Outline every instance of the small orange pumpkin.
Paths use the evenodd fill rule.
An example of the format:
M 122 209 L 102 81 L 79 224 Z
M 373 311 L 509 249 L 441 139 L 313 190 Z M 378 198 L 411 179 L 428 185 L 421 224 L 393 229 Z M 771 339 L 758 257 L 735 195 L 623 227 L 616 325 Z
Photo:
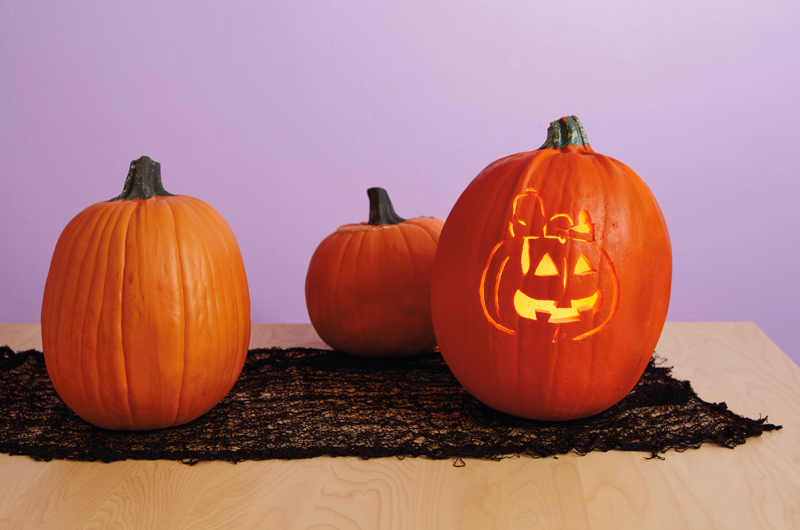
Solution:
M 656 200 L 644 182 L 626 165 L 592 150 L 580 121 L 573 116 L 551 123 L 547 142 L 538 150 L 513 155 L 492 163 L 472 181 L 452 209 L 441 234 L 432 282 L 432 317 L 439 347 L 450 369 L 467 390 L 485 404 L 511 414 L 538 420 L 570 420 L 599 413 L 621 400 L 636 384 L 651 357 L 666 318 L 670 295 L 672 256 L 666 225 Z
M 89 423 L 108 429 L 146 430 L 184 424 L 207 412 L 229 392 L 242 370 L 250 339 L 250 306 L 248 285 L 238 244 L 227 222 L 210 206 L 199 199 L 167 193 L 161 184 L 160 165 L 145 156 L 132 162 L 122 195 L 93 205 L 78 214 L 62 232 L 55 249 L 45 287 L 41 316 L 43 347 L 47 371 L 59 395 L 70 408 Z
M 336 350 L 363 356 L 400 356 L 416 354 L 435 347 L 430 305 L 431 274 L 438 240 L 444 221 L 433 217 L 419 217 L 406 220 L 397 215 L 385 190 L 371 187 L 368 191 L 370 202 L 369 222 L 341 226 L 318 246 L 310 261 L 305 286 L 307 306 L 311 323 L 324 342 Z

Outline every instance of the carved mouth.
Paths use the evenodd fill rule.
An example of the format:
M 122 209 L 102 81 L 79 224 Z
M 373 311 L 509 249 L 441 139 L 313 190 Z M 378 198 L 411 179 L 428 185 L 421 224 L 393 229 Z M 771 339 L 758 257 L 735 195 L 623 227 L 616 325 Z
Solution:
M 602 295 L 599 289 L 589 297 L 571 300 L 569 307 L 556 307 L 554 300 L 541 300 L 529 297 L 518 289 L 514 297 L 514 306 L 518 315 L 524 318 L 536 320 L 536 312 L 548 313 L 550 315 L 549 322 L 557 324 L 563 323 L 574 322 L 582 320 L 580 312 L 591 310 L 594 314 L 602 303 Z

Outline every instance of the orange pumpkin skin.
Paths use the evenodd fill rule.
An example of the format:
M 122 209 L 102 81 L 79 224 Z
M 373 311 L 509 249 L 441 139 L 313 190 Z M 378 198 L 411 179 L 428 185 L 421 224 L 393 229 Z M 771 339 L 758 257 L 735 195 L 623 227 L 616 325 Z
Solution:
M 375 224 L 361 223 L 345 225 L 322 241 L 311 258 L 306 281 L 306 300 L 311 323 L 324 342 L 336 350 L 360 356 L 405 356 L 419 353 L 435 346 L 430 304 L 431 277 L 437 244 L 444 221 L 431 217 L 418 217 L 390 224 L 379 222 Z
M 462 194 L 447 219 L 440 238 L 432 282 L 432 314 L 438 345 L 453 374 L 472 395 L 494 409 L 530 419 L 560 421 L 592 416 L 619 402 L 634 387 L 651 357 L 667 317 L 671 283 L 671 249 L 666 225 L 656 200 L 644 182 L 628 166 L 591 150 L 579 121 L 572 116 L 551 124 L 550 136 L 562 141 L 546 143 L 540 150 L 513 155 L 494 162 L 478 175 Z
M 144 430 L 184 424 L 207 412 L 227 394 L 241 373 L 250 339 L 250 308 L 248 284 L 238 245 L 230 227 L 212 207 L 200 200 L 181 195 L 98 202 L 78 214 L 62 232 L 55 249 L 45 287 L 41 316 L 43 348 L 48 373 L 59 395 L 72 410 L 88 422 L 107 429 Z

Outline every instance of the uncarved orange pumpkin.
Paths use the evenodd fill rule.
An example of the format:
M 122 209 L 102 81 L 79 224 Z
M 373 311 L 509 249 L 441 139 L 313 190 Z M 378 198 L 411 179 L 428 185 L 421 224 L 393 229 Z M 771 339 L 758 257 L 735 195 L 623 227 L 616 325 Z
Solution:
M 43 347 L 47 371 L 59 395 L 69 407 L 85 420 L 102 428 L 138 430 L 162 428 L 187 423 L 208 411 L 228 393 L 242 370 L 250 339 L 250 306 L 247 280 L 237 241 L 225 220 L 207 203 L 188 196 L 168 194 L 161 184 L 160 165 L 144 157 L 132 162 L 122 195 L 114 199 L 94 204 L 77 215 L 64 230 L 56 245 L 45 287 L 41 316 Z
M 363 356 L 402 356 L 415 354 L 435 347 L 430 305 L 431 276 L 437 244 L 443 221 L 433 217 L 419 217 L 406 220 L 396 214 L 386 192 L 381 188 L 372 188 L 367 191 L 370 199 L 370 217 L 368 222 L 341 226 L 318 246 L 310 261 L 305 286 L 307 306 L 311 323 L 324 342 L 336 350 Z
M 483 403 L 510 414 L 538 420 L 568 420 L 594 415 L 617 403 L 634 387 L 651 357 L 666 319 L 671 287 L 671 249 L 665 221 L 653 194 L 639 177 L 623 163 L 592 151 L 580 121 L 573 116 L 551 123 L 547 142 L 539 149 L 499 159 L 479 174 L 461 195 L 447 219 L 440 238 L 432 282 L 432 315 L 436 336 L 444 359 L 462 385 Z

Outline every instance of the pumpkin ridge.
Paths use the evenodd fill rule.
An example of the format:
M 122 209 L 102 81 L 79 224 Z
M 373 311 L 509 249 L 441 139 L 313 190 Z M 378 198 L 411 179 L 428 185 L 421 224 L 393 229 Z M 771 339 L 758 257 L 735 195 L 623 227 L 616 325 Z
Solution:
M 233 289 L 235 305 L 235 313 L 238 324 L 236 344 L 240 352 L 236 366 L 237 380 L 246 359 L 250 341 L 250 311 L 249 288 L 247 284 L 246 273 L 238 242 L 233 231 L 220 214 L 204 201 L 197 199 L 193 199 L 196 205 L 205 211 L 213 223 L 225 251 L 223 255 L 225 262 L 229 264 L 229 272 Z M 240 314 L 239 302 L 246 302 L 244 311 Z M 240 259 L 232 259 L 237 255 Z M 228 230 L 223 233 L 223 228 Z M 237 279 L 241 279 L 241 284 Z M 247 317 L 242 320 L 242 316 Z
M 646 227 L 641 230 L 640 237 L 634 239 L 645 249 L 640 253 L 643 261 L 652 261 L 654 248 L 650 236 L 650 227 L 646 219 L 642 219 L 640 214 L 635 217 L 631 213 L 645 211 L 645 202 L 638 189 L 631 180 L 632 171 L 619 166 L 612 161 L 610 157 L 600 154 L 593 153 L 591 158 L 598 173 L 596 187 L 603 190 L 605 204 L 609 202 L 607 198 L 610 189 L 623 189 L 629 203 L 627 218 L 627 225 L 637 228 L 643 221 Z M 598 249 L 606 256 L 606 266 L 610 268 L 617 293 L 615 305 L 619 306 L 622 295 L 619 279 L 619 273 L 604 248 L 598 245 Z M 629 293 L 626 299 L 634 297 L 637 301 L 650 299 L 652 305 L 658 302 L 652 292 L 646 293 Z M 604 211 L 603 220 L 603 231 L 598 237 L 602 240 L 609 238 L 608 233 L 611 228 L 607 221 L 608 211 Z M 619 384 L 627 388 L 620 399 L 633 387 L 638 379 L 638 375 L 634 374 L 632 383 L 627 377 Z M 597 332 L 609 323 L 610 317 L 598 327 Z M 640 289 L 651 290 L 652 285 L 639 285 Z M 590 392 L 590 388 L 584 388 L 583 396 Z M 608 395 L 608 389 L 602 389 L 598 390 Z M 652 267 L 649 272 L 643 274 L 648 275 L 653 271 Z M 641 367 L 635 366 L 634 372 Z M 604 405 L 603 410 L 609 405 Z M 650 359 L 645 359 L 645 363 Z
M 135 423 L 133 408 L 133 402 L 131 392 L 131 383 L 127 361 L 128 357 L 125 352 L 125 343 L 123 329 L 123 321 L 125 313 L 126 300 L 125 291 L 125 269 L 127 265 L 128 254 L 127 248 L 132 219 L 136 213 L 137 207 L 136 203 L 131 203 L 130 213 L 125 220 L 124 233 L 120 248 L 120 262 L 121 264 L 119 273 L 121 281 L 119 312 L 119 322 L 114 324 L 115 329 L 119 334 L 119 343 L 118 345 L 121 362 L 119 366 L 125 381 L 125 400 L 124 407 L 130 426 Z
M 413 218 L 408 220 L 406 224 L 409 226 L 413 226 L 417 227 L 423 231 L 427 235 L 430 237 L 434 244 L 438 244 L 438 240 L 434 236 L 428 229 L 429 224 L 426 222 L 412 222 L 418 219 L 423 219 L 426 221 L 430 218 Z
M 133 379 L 135 370 L 133 365 L 135 353 L 129 347 L 126 353 L 126 344 L 131 336 L 127 332 L 124 323 L 127 312 L 125 308 L 130 302 L 130 288 L 129 283 L 125 281 L 126 275 L 126 269 L 129 269 L 133 261 L 137 259 L 136 252 L 129 252 L 129 246 L 135 248 L 139 246 L 136 237 L 138 219 L 142 214 L 143 201 L 132 201 L 133 205 L 126 232 L 123 250 L 124 259 L 121 274 L 123 279 L 122 286 L 122 302 L 120 310 L 120 324 L 121 350 L 123 354 L 126 382 L 128 394 L 128 403 L 133 425 L 143 420 L 140 416 L 139 404 L 135 395 L 135 383 Z
M 82 381 L 93 379 L 87 372 L 91 369 L 94 359 L 87 363 L 87 354 L 85 346 L 86 339 L 85 330 L 86 306 L 91 298 L 91 291 L 96 270 L 95 264 L 97 260 L 98 248 L 98 227 L 102 226 L 110 213 L 102 209 L 98 209 L 93 214 L 94 228 L 88 232 L 87 245 L 81 264 L 76 286 L 76 294 L 73 301 L 73 310 L 71 314 L 71 331 L 73 335 L 72 343 L 74 347 L 78 362 L 74 364 L 75 372 L 80 374 Z M 94 408 L 100 403 L 99 396 L 88 392 L 81 392 L 81 396 Z M 86 268 L 90 274 L 88 284 L 86 282 Z M 80 294 L 86 291 L 85 302 Z M 83 383 L 81 389 L 91 388 Z
M 653 275 L 659 270 L 656 263 L 656 251 L 659 243 L 653 238 L 653 234 L 659 235 L 659 231 L 653 229 L 654 219 L 651 217 L 662 214 L 652 193 L 634 171 L 624 164 L 607 156 L 604 164 L 615 171 L 619 179 L 626 183 L 631 190 L 630 194 L 635 197 L 638 202 L 636 212 L 649 212 L 643 219 L 636 221 L 646 223 L 643 232 L 646 237 L 647 250 L 645 252 L 647 269 L 646 274 Z M 639 297 L 648 301 L 646 313 L 650 315 L 654 314 L 659 300 L 656 284 L 649 283 L 644 286 L 647 292 Z M 655 349 L 656 343 L 663 327 L 663 321 L 655 336 L 655 341 L 650 336 L 653 328 L 648 321 L 647 326 L 647 335 L 652 343 L 651 349 Z M 661 215 L 659 219 L 663 229 L 666 234 L 666 223 Z M 628 386 L 633 387 L 638 379 L 634 374 Z M 666 235 L 667 248 L 669 246 L 669 239 Z M 667 301 L 670 296 L 667 292 Z M 671 248 L 669 254 L 671 260 Z M 656 208 L 651 208 L 652 204 Z
M 223 319 L 222 315 L 223 311 L 220 310 L 219 293 L 221 289 L 216 283 L 216 279 L 219 274 L 218 260 L 215 260 L 212 254 L 212 249 L 215 256 L 218 256 L 218 250 L 214 244 L 206 244 L 204 247 L 204 252 L 212 281 L 211 288 L 206 290 L 206 299 L 210 308 L 213 305 L 214 312 L 209 311 L 209 317 L 216 314 L 216 323 L 218 328 L 227 319 Z M 206 235 L 213 233 L 209 227 L 208 218 L 199 206 L 190 200 L 186 202 L 187 208 L 193 211 L 197 223 L 205 231 Z M 215 365 L 211 366 L 209 372 L 214 372 L 222 374 L 227 374 L 225 366 L 221 365 L 219 357 L 215 355 L 214 357 Z M 217 378 L 214 386 L 209 389 L 209 394 L 215 397 L 219 394 L 220 386 L 224 384 L 224 378 Z M 223 349 L 222 343 L 218 341 L 218 346 L 209 348 L 215 353 Z M 210 317 L 208 324 L 211 329 L 214 327 Z M 213 292 L 213 296 L 208 295 L 209 291 Z
M 58 241 L 51 263 L 51 268 L 55 266 L 60 269 L 65 267 L 69 268 L 73 247 L 91 218 L 91 211 L 99 206 L 95 204 L 85 209 L 68 224 Z M 55 276 L 51 281 L 49 274 L 45 287 L 45 291 L 41 321 L 48 322 L 53 318 L 52 314 L 59 315 L 64 302 L 64 294 L 68 277 L 67 275 Z M 43 327 L 42 332 L 46 366 L 48 372 L 52 372 L 59 387 L 61 379 L 60 356 L 54 351 L 59 343 L 61 324 L 61 317 L 55 323 L 55 332 L 48 326 Z
M 210 235 L 216 236 L 213 248 L 216 259 L 217 273 L 214 278 L 218 276 L 222 283 L 221 287 L 216 289 L 217 295 L 221 295 L 224 319 L 226 328 L 234 318 L 239 322 L 238 305 L 235 283 L 233 277 L 233 266 L 230 260 L 230 255 L 228 251 L 226 235 L 222 233 L 221 227 L 213 218 L 211 207 L 197 199 L 192 199 L 193 206 L 204 219 Z M 223 364 L 222 369 L 225 376 L 218 381 L 219 388 L 215 397 L 215 404 L 227 394 L 235 382 L 232 376 L 240 372 L 239 364 L 241 355 L 240 344 L 241 340 L 239 336 L 241 330 L 237 326 L 236 331 L 236 337 L 225 336 L 226 340 L 223 350 L 236 349 L 236 355 L 226 355 L 222 357 Z M 235 315 L 231 311 L 231 305 L 236 306 Z M 225 282 L 226 278 L 230 278 L 230 282 Z M 235 297 L 231 301 L 231 294 Z
M 66 317 L 61 311 L 69 297 L 65 294 L 70 290 L 69 280 L 71 276 L 67 274 L 58 277 L 54 288 L 57 294 L 52 296 L 52 301 L 49 305 L 48 314 L 54 313 L 59 317 L 56 322 L 54 333 L 44 333 L 47 344 L 42 344 L 45 348 L 45 359 L 49 369 L 51 364 L 57 373 L 61 374 L 60 357 L 54 350 L 58 348 L 62 350 L 66 349 L 60 344 L 61 331 L 64 326 L 63 321 Z M 77 223 L 68 225 L 71 231 L 62 245 L 57 245 L 54 260 L 58 259 L 58 265 L 70 272 L 74 271 L 73 262 L 75 255 L 73 248 L 80 244 L 80 238 L 84 232 L 84 228 L 91 222 L 94 209 L 91 205 L 83 211 L 73 220 Z M 50 346 L 51 341 L 53 345 L 52 350 Z M 69 368 L 69 361 L 65 370 Z
M 333 262 L 337 264 L 337 269 L 330 274 L 331 279 L 335 277 L 327 293 L 330 298 L 335 314 L 339 313 L 340 300 L 337 293 L 347 248 L 351 243 L 356 234 L 352 233 L 342 245 L 335 245 L 333 239 L 330 240 L 329 251 L 332 255 L 339 257 Z M 345 336 L 342 331 L 342 325 L 340 319 L 335 319 L 335 324 L 328 331 L 332 341 L 336 344 L 340 344 L 345 340 Z M 319 313 L 324 314 L 323 310 L 320 306 Z
M 540 166 L 551 162 L 552 155 L 558 154 L 558 151 L 541 149 L 540 150 L 527 153 L 529 156 L 520 167 L 518 172 L 512 177 L 506 177 L 513 182 L 524 182 L 524 188 L 516 191 L 521 193 L 525 189 L 530 188 L 534 175 L 540 171 Z M 498 195 L 502 196 L 505 201 L 505 193 L 499 193 Z M 545 214 L 548 212 L 545 209 Z
M 80 237 L 80 241 L 85 241 L 86 245 L 81 254 L 82 258 L 78 261 L 79 267 L 78 275 L 74 280 L 74 288 L 75 292 L 72 296 L 72 308 L 68 313 L 69 328 L 72 336 L 69 345 L 74 370 L 70 370 L 71 375 L 79 381 L 78 388 L 86 389 L 85 367 L 86 363 L 82 346 L 83 337 L 82 332 L 76 337 L 78 328 L 76 320 L 78 313 L 78 302 L 82 279 L 86 276 L 87 270 L 88 257 L 92 246 L 92 237 L 95 233 L 105 210 L 97 209 L 90 213 L 90 221 L 86 223 L 91 226 L 88 238 Z M 77 397 L 81 410 L 90 410 L 94 408 L 85 392 L 69 393 L 71 401 Z
M 122 295 L 122 288 L 124 288 L 124 270 L 126 263 L 126 253 L 128 233 L 131 219 L 136 209 L 136 204 L 132 202 L 123 204 L 120 208 L 120 215 L 111 237 L 115 240 L 122 239 L 117 242 L 115 251 L 119 252 L 120 269 L 119 276 L 120 287 L 118 291 L 119 295 L 119 302 L 118 307 L 119 321 L 110 323 L 109 328 L 113 328 L 116 336 L 107 338 L 109 350 L 115 352 L 115 357 L 112 361 L 115 372 L 119 370 L 125 382 L 124 393 L 116 388 L 117 396 L 120 400 L 120 409 L 125 415 L 124 421 L 127 421 L 127 425 L 134 425 L 134 420 L 131 405 L 130 384 L 125 363 L 125 356 L 123 342 L 122 325 L 124 297 Z M 120 376 L 113 373 L 115 385 Z M 118 423 L 123 421 L 118 418 Z M 106 301 L 104 296 L 104 306 Z M 114 300 L 115 305 L 118 300 Z
M 209 276 L 212 283 L 205 291 L 205 304 L 208 311 L 208 320 L 205 325 L 208 327 L 210 343 L 202 345 L 207 349 L 215 354 L 223 348 L 218 335 L 212 332 L 222 321 L 218 298 L 219 287 L 215 284 L 218 270 L 214 266 L 209 243 L 202 246 L 202 254 L 205 258 L 207 276 Z M 184 201 L 187 211 L 191 211 L 197 223 L 207 235 L 209 231 L 206 221 L 194 201 Z M 210 374 L 221 373 L 224 368 L 220 364 L 219 356 L 213 355 L 214 364 L 209 366 L 204 373 L 204 380 L 208 380 Z M 214 385 L 207 390 L 209 394 L 215 396 L 219 393 L 220 378 L 215 378 Z M 195 358 L 201 351 L 196 351 L 187 354 L 187 359 L 192 359 L 192 366 L 199 360 Z M 197 405 L 193 403 L 186 406 L 191 409 Z
M 153 365 L 158 367 L 160 390 L 157 396 L 150 396 L 150 401 L 159 403 L 158 427 L 166 427 L 175 425 L 175 418 L 179 417 L 180 390 L 183 386 L 184 363 L 186 357 L 185 336 L 185 322 L 181 326 L 182 317 L 177 325 L 169 325 L 170 331 L 163 337 L 171 337 L 172 341 L 164 351 L 160 342 L 158 350 L 159 354 L 157 359 L 152 359 Z M 166 285 L 169 295 L 162 297 L 171 304 L 167 310 L 172 314 L 183 314 L 186 303 L 182 282 L 182 270 L 174 265 L 180 262 L 180 250 L 181 244 L 175 224 L 174 213 L 170 204 L 172 199 L 157 197 L 150 204 L 155 220 L 157 238 L 164 243 L 164 259 L 170 264 L 169 274 L 159 275 L 169 281 Z M 173 411 L 178 412 L 173 417 Z M 154 272 L 150 267 L 149 272 Z
M 340 288 L 340 283 L 342 280 L 342 270 L 344 267 L 344 261 L 347 259 L 350 248 L 354 240 L 363 235 L 363 233 L 353 233 L 346 242 L 341 251 L 342 260 L 337 260 L 338 268 L 336 274 L 336 279 L 332 292 L 332 301 L 335 313 L 338 314 L 340 311 L 340 298 L 339 294 Z M 342 328 L 342 324 L 337 318 L 336 325 L 338 336 L 337 343 L 344 343 L 346 340 L 346 333 L 343 333 Z
M 366 236 L 366 233 L 362 232 L 358 234 L 358 245 L 355 251 L 355 277 L 358 278 L 363 274 L 363 270 L 358 270 L 362 267 L 359 266 L 361 262 L 359 258 L 361 255 L 364 245 L 364 240 Z M 356 314 L 358 315 L 360 330 L 361 328 L 360 336 L 365 347 L 365 352 L 372 351 L 365 335 L 365 331 L 362 314 L 362 310 L 359 304 L 356 304 Z M 356 280 L 355 285 L 357 293 L 359 288 L 359 286 L 363 283 Z
M 184 397 L 183 388 L 186 381 L 186 374 L 188 338 L 188 333 L 186 319 L 187 312 L 186 301 L 187 292 L 184 282 L 184 272 L 182 262 L 180 247 L 180 240 L 178 234 L 178 221 L 170 200 L 165 202 L 173 218 L 174 236 L 177 243 L 175 252 L 178 266 L 177 268 L 178 272 L 179 289 L 181 298 L 182 315 L 181 316 L 183 332 L 183 344 L 182 342 L 183 358 L 182 375 L 178 387 L 178 398 L 174 415 L 168 423 L 170 425 L 175 425 L 183 405 Z
M 101 374 L 99 354 L 99 334 L 105 301 L 105 290 L 107 281 L 107 268 L 98 263 L 101 259 L 107 263 L 115 227 L 123 213 L 121 207 L 109 212 L 105 225 L 99 235 L 100 241 L 91 279 L 89 283 L 90 287 L 89 300 L 100 299 L 100 306 L 96 318 L 94 329 L 87 333 L 86 327 L 90 318 L 85 318 L 83 334 L 85 338 L 88 334 L 94 341 L 92 351 L 94 357 L 91 364 L 95 371 L 98 384 L 94 385 L 97 392 L 97 404 L 95 409 L 104 415 L 106 424 L 109 420 L 109 413 L 103 400 L 101 387 L 105 374 Z M 100 286 L 99 298 L 94 291 L 94 279 L 100 270 L 104 276 Z M 102 239 L 106 239 L 105 250 L 102 253 Z M 110 221 L 113 214 L 114 220 Z M 108 231 L 108 236 L 106 237 L 106 231 Z

